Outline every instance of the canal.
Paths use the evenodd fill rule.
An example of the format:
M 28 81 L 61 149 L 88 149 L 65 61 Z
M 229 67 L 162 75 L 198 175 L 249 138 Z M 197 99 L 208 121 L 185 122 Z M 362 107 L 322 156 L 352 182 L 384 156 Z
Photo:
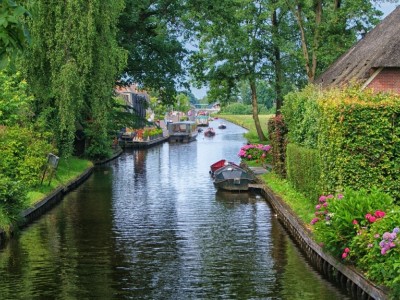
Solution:
M 257 194 L 247 193 L 235 194 L 216 192 L 208 173 L 210 164 L 223 158 L 239 163 L 238 151 L 245 142 L 242 127 L 227 123 L 227 130 L 216 129 L 216 136 L 206 139 L 201 133 L 195 142 L 187 144 L 162 144 L 147 150 L 128 150 L 115 160 L 96 169 L 94 173 L 85 183 L 65 197 L 63 201 L 5 245 L 0 251 L 0 299 L 283 299 L 349 299 L 346 295 L 314 271 L 280 224 L 266 201 Z M 210 124 L 215 128 L 220 124 L 217 119 Z

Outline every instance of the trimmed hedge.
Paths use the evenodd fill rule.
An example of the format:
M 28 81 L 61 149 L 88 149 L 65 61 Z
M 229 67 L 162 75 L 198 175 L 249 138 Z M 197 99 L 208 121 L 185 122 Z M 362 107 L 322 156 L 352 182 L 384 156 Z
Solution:
M 319 183 L 321 175 L 320 163 L 319 158 L 319 154 L 317 150 L 303 147 L 290 142 L 287 146 L 286 157 L 286 163 L 287 177 L 288 179 L 296 190 L 302 193 L 308 198 L 312 200 L 317 200 L 322 193 L 321 188 Z
M 321 91 L 316 88 L 308 87 L 301 92 L 288 94 L 283 110 L 288 129 L 289 142 L 317 150 L 320 158 L 321 174 L 320 182 L 322 192 L 327 193 L 342 191 L 346 187 L 357 189 L 365 188 L 369 190 L 375 187 L 389 194 L 399 201 L 400 197 L 400 96 L 388 94 L 375 94 L 368 90 L 360 91 L 358 87 L 341 90 L 335 89 Z
M 374 94 L 370 91 L 358 92 L 351 89 L 344 92 L 333 90 L 325 93 L 323 101 L 320 101 L 320 129 L 318 147 L 320 154 L 323 172 L 321 178 L 322 187 L 327 191 L 342 190 L 347 186 L 356 189 L 366 188 L 370 190 L 375 187 L 391 195 L 396 199 L 400 201 L 400 98 L 393 95 Z

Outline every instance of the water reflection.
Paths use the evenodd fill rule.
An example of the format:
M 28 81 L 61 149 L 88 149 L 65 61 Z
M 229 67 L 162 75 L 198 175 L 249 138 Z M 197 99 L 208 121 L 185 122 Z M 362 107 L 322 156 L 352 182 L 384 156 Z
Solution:
M 216 192 L 208 173 L 211 163 L 224 158 L 238 163 L 237 152 L 245 142 L 242 136 L 243 129 L 228 123 L 228 128 L 223 131 L 216 130 L 217 134 L 212 140 L 199 135 L 197 142 L 186 144 L 163 144 L 147 150 L 137 150 L 127 151 L 118 159 L 96 170 L 86 183 L 65 198 L 63 202 L 9 243 L 0 251 L 0 299 L 94 299 L 335 299 L 345 299 L 342 293 L 325 281 L 310 268 L 278 222 L 267 203 L 257 194 Z

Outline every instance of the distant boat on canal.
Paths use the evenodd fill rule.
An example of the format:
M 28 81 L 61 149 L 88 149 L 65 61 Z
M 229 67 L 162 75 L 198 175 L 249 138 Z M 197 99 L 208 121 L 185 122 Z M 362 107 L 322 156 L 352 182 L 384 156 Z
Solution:
M 168 123 L 168 125 L 169 141 L 174 143 L 175 142 L 181 142 L 185 143 L 190 142 L 196 140 L 196 138 L 198 134 L 197 126 L 195 122 L 189 121 L 180 121 L 182 122 L 178 122 Z
M 231 191 L 247 191 L 249 188 L 249 184 L 254 183 L 255 181 L 255 176 L 234 164 L 229 164 L 223 167 L 222 167 L 215 171 L 214 176 L 214 186 L 219 189 Z
M 204 132 L 204 136 L 209 137 L 215 136 L 215 132 L 213 128 L 210 127 Z
M 223 123 L 222 123 L 217 127 L 220 129 L 226 129 L 226 125 Z

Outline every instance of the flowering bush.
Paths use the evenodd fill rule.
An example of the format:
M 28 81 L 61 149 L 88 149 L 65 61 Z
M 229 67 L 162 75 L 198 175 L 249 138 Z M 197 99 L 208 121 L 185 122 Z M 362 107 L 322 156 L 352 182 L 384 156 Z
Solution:
M 239 152 L 238 155 L 242 160 L 259 162 L 261 163 L 270 162 L 271 160 L 269 153 L 270 153 L 271 147 L 270 145 L 254 144 L 247 144 L 242 147 Z
M 364 190 L 357 192 L 347 189 L 343 195 L 339 194 L 335 198 L 333 195 L 321 196 L 316 207 L 315 217 L 310 221 L 314 226 L 314 232 L 317 239 L 323 246 L 328 251 L 345 262 L 353 264 L 365 273 L 367 277 L 377 283 L 391 288 L 391 297 L 400 298 L 400 239 L 399 235 L 400 209 L 393 204 L 393 199 L 387 195 L 376 190 L 368 193 Z

